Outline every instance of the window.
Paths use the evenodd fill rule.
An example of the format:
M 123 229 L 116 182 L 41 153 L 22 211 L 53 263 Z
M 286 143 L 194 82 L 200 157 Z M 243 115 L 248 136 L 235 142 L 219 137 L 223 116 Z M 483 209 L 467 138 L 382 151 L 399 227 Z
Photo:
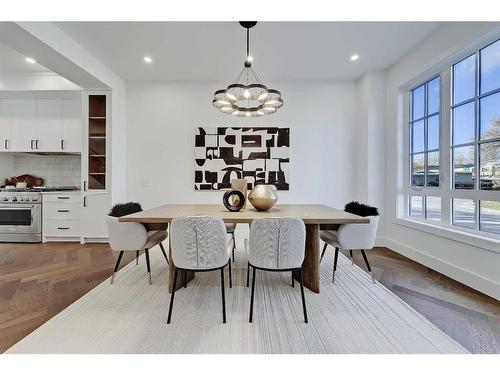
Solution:
M 500 39 L 458 59 L 455 63 L 444 68 L 439 75 L 432 78 L 409 90 L 408 139 L 408 162 L 409 177 L 405 187 L 407 203 L 406 215 L 413 219 L 422 220 L 446 227 L 454 227 L 488 236 L 500 237 Z
M 436 77 L 411 91 L 411 100 L 410 134 L 411 186 L 428 186 L 439 187 L 439 162 L 440 128 L 440 77 Z

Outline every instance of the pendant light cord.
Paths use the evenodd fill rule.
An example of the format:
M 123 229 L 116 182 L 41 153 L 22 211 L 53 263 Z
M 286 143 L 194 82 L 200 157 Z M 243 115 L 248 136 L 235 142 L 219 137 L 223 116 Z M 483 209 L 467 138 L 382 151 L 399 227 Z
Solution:
M 246 52 L 247 58 L 248 61 L 249 53 L 249 31 L 250 29 L 248 28 L 246 29 L 247 33 L 247 37 L 246 40 L 247 38 L 246 42 L 247 46 Z

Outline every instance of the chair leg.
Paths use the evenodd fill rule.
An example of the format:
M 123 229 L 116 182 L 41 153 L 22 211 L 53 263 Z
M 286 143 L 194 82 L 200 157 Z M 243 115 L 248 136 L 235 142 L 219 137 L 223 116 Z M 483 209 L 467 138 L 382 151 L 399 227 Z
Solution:
M 332 279 L 332 283 L 334 283 L 335 272 L 337 268 L 337 263 L 338 259 L 339 249 L 338 247 L 335 247 L 334 263 Z
M 250 311 L 249 322 L 252 323 L 253 315 L 254 294 L 255 288 L 256 270 L 254 266 L 253 268 L 252 283 L 251 296 Z
M 246 287 L 249 287 L 249 278 L 250 268 L 250 264 L 248 261 L 247 266 L 247 276 Z
M 235 235 L 233 231 L 232 236 L 233 245 L 232 254 L 232 260 L 234 263 L 235 259 L 235 251 L 236 247 L 235 240 Z
M 171 320 L 172 311 L 175 293 L 176 288 L 176 284 L 178 273 L 178 268 L 175 268 L 174 275 L 173 286 L 171 296 L 167 321 L 167 324 L 170 324 Z
M 139 250 L 137 250 L 136 253 L 136 265 L 138 265 Z
M 223 319 L 223 323 L 226 323 L 226 314 L 225 297 L 224 278 L 224 268 L 225 267 L 221 268 L 221 282 L 222 300 L 222 305 Z
M 185 269 L 183 272 L 183 280 L 184 288 L 187 288 L 187 272 Z
M 292 270 L 291 272 L 292 286 L 293 288 L 294 286 L 294 274 Z
M 229 287 L 232 288 L 232 274 L 231 261 L 228 262 L 229 270 Z
M 351 264 L 354 265 L 354 261 L 353 254 L 352 250 L 349 250 L 351 260 Z
M 148 249 L 144 249 L 145 253 L 147 269 L 149 278 L 149 282 L 150 286 L 152 284 L 151 273 L 150 262 L 149 255 L 149 251 Z
M 328 245 L 326 242 L 324 245 L 320 259 L 320 264 L 322 260 L 326 251 Z
M 308 320 L 306 306 L 304 290 L 303 286 L 302 275 L 302 268 L 298 271 L 300 286 L 302 299 L 303 311 L 305 323 L 308 323 Z
M 361 250 L 362 254 L 363 257 L 368 270 L 371 276 L 372 282 L 375 283 L 375 279 L 373 274 L 367 257 L 364 250 Z
M 111 278 L 111 282 L 110 282 L 112 285 L 114 280 L 115 274 L 118 270 L 120 264 L 124 251 L 120 251 L 117 261 L 115 265 L 113 273 Z
M 160 241 L 159 245 L 163 254 L 163 255 L 166 260 L 167 264 L 169 264 L 169 261 L 163 245 Z

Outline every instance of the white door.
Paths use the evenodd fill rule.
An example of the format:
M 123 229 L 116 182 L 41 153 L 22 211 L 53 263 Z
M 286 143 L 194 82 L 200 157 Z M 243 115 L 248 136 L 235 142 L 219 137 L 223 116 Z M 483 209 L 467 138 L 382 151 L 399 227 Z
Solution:
M 35 141 L 37 138 L 37 132 L 36 103 L 34 99 L 15 99 L 9 100 L 11 108 L 11 140 L 10 151 L 31 151 L 35 150 Z
M 108 238 L 105 218 L 109 212 L 111 203 L 111 198 L 109 194 L 89 194 L 84 196 L 83 226 L 82 227 L 82 237 L 90 239 Z
M 38 151 L 54 152 L 61 151 L 62 139 L 61 103 L 61 99 L 36 99 L 37 107 L 38 135 L 35 147 Z
M 82 152 L 82 138 L 83 128 L 82 130 L 81 107 L 82 103 L 80 98 L 76 99 L 62 99 L 62 141 L 61 145 L 64 152 Z
M 11 141 L 11 124 L 10 107 L 10 103 L 6 100 L 0 98 L 0 151 L 8 151 Z

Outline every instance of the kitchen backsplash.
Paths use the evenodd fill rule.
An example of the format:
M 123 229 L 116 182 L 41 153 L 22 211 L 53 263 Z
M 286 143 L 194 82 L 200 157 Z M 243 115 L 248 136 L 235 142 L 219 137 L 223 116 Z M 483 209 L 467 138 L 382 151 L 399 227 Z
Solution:
M 81 155 L 50 155 L 28 154 L 11 154 L 12 159 L 11 163 L 12 167 L 11 174 L 13 175 L 30 174 L 37 177 L 43 177 L 45 185 L 60 186 L 80 186 L 81 180 Z M 2 179 L 1 184 L 5 181 Z

